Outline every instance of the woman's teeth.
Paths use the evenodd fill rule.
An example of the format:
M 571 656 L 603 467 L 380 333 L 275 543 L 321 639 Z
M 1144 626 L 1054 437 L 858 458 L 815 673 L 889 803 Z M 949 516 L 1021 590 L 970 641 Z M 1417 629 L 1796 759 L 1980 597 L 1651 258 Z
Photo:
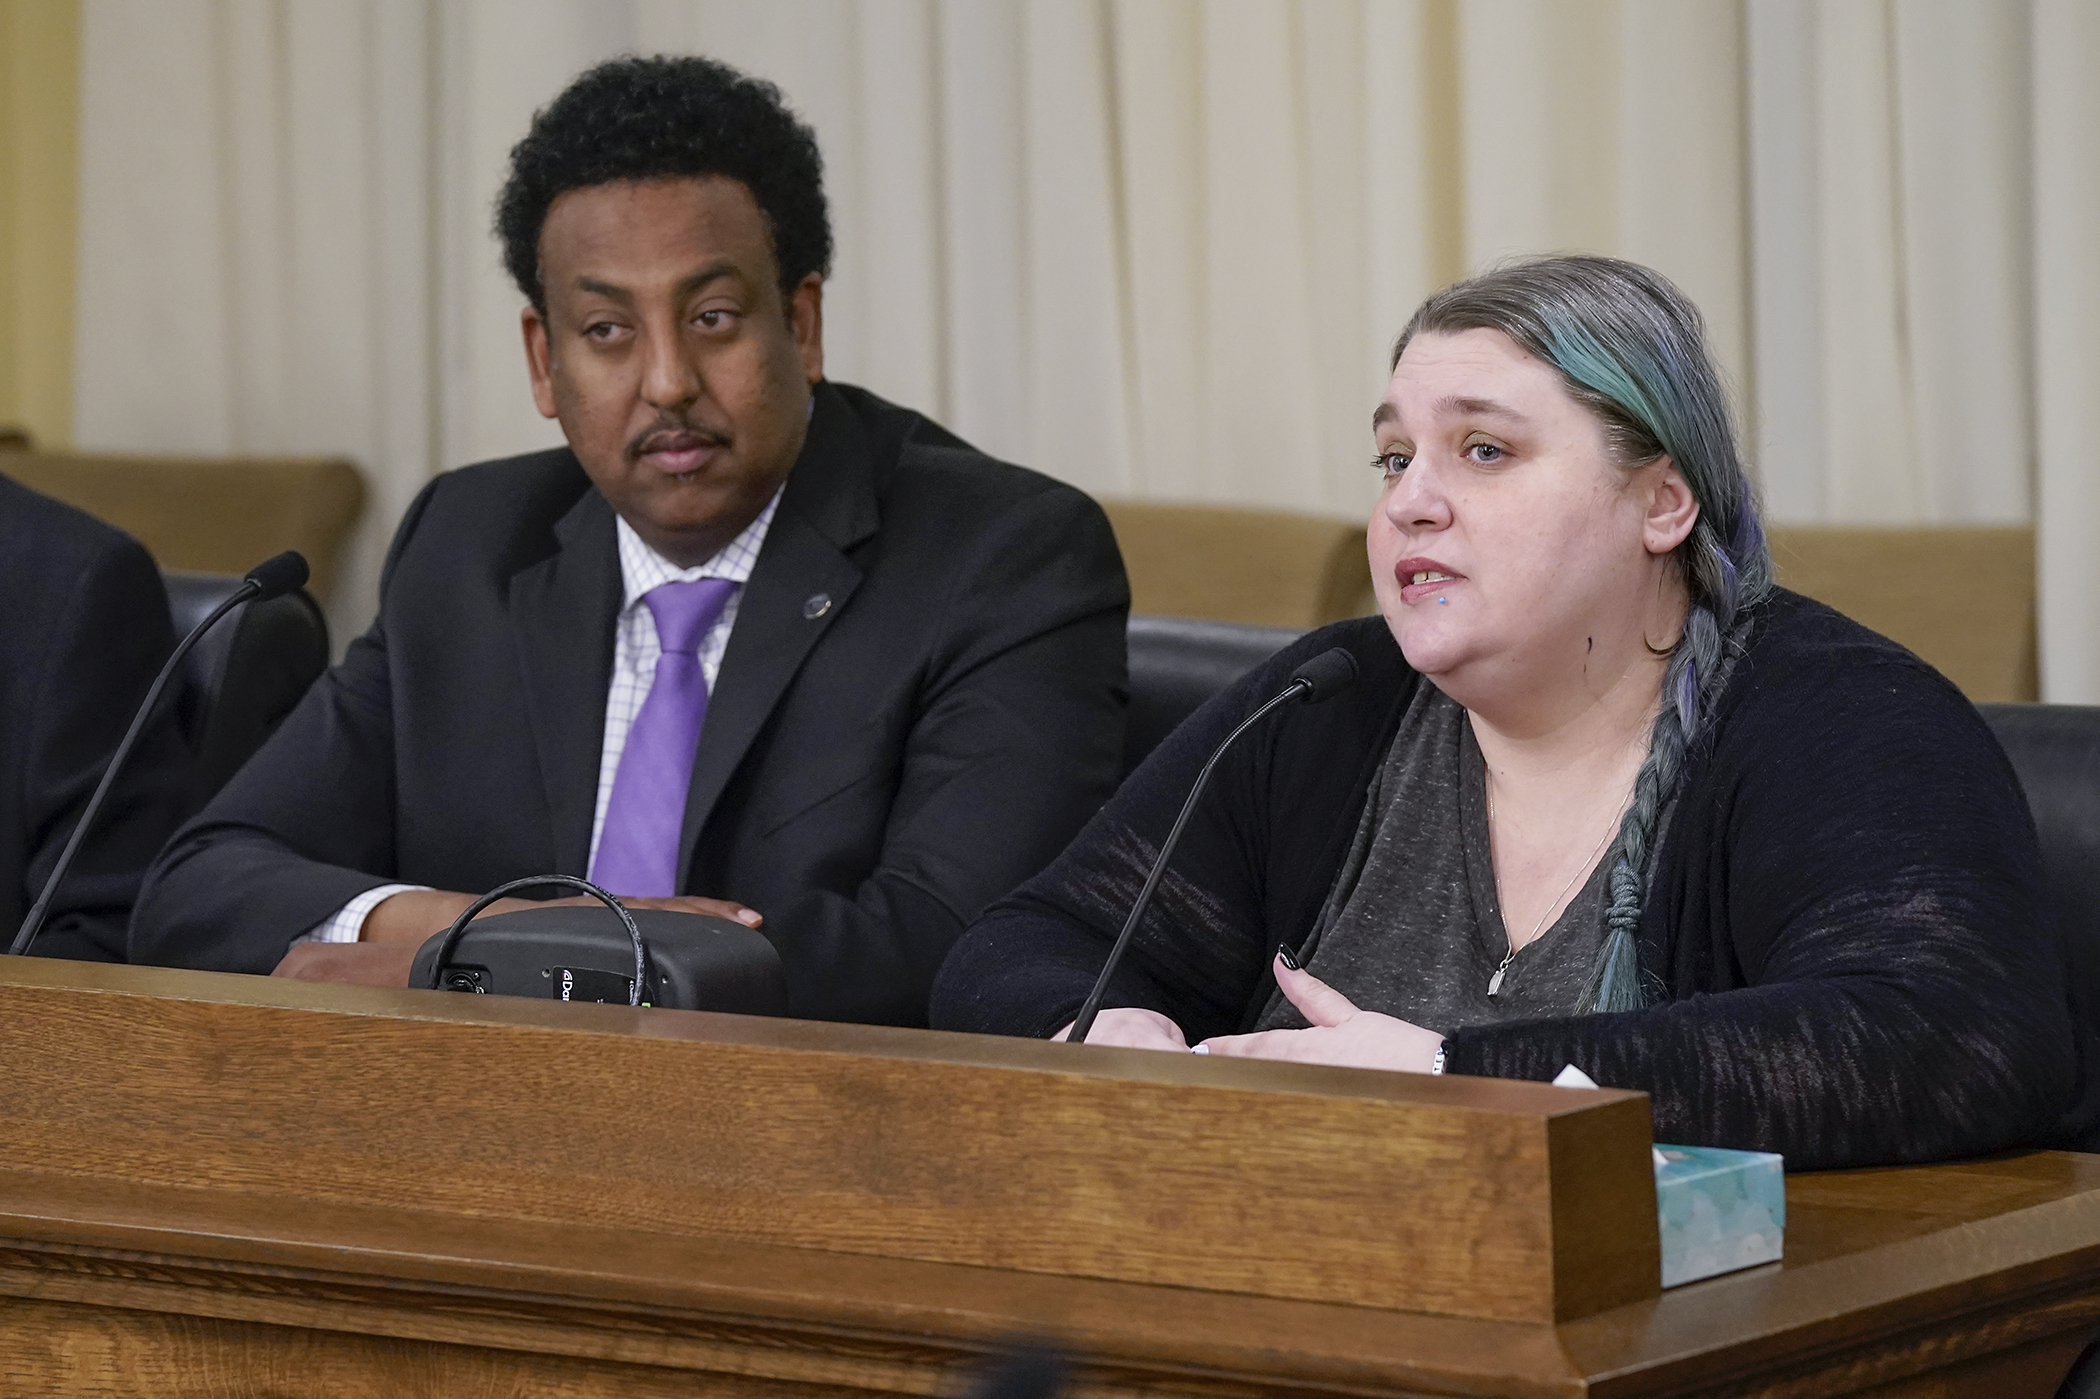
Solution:
M 1425 571 L 1411 574 L 1410 585 L 1436 581 L 1455 581 L 1455 576 L 1445 572 Z

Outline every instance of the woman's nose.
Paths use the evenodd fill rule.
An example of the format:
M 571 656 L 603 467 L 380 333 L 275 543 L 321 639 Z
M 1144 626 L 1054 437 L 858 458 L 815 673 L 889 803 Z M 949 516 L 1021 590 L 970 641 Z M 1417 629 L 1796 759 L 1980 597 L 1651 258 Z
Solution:
M 1450 523 L 1450 505 L 1438 473 L 1432 464 L 1417 458 L 1387 485 L 1381 504 L 1390 525 L 1402 529 L 1441 529 Z

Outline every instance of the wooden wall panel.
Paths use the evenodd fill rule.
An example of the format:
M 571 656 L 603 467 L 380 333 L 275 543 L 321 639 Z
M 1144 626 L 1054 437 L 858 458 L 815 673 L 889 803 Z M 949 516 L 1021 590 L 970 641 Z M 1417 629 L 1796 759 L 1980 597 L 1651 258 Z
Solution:
M 566 1356 L 162 1313 L 138 1312 L 32 1300 L 10 1300 L 0 1308 L 0 1382 L 12 1399 L 336 1399 L 569 1399 L 611 1395 L 632 1399 L 787 1399 L 819 1399 L 880 1393 L 861 1386 L 833 1387 L 724 1374 L 708 1374 Z
M 62 446 L 71 441 L 77 178 L 78 84 L 80 21 L 78 0 L 0 0 L 0 425 L 25 428 L 44 446 Z

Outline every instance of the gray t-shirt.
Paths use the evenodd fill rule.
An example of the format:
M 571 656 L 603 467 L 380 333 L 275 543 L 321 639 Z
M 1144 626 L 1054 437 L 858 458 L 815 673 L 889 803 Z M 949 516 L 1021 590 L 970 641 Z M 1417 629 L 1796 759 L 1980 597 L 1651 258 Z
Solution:
M 1557 921 L 1511 960 L 1495 997 L 1486 990 L 1509 945 L 1496 894 L 1486 803 L 1486 768 L 1464 709 L 1430 683 L 1418 687 L 1371 792 L 1353 846 L 1299 960 L 1361 1008 L 1387 1013 L 1444 1034 L 1478 1024 L 1573 1015 L 1604 936 L 1606 864 L 1602 859 Z M 1277 992 L 1258 1021 L 1258 1029 L 1305 1027 L 1304 1018 Z

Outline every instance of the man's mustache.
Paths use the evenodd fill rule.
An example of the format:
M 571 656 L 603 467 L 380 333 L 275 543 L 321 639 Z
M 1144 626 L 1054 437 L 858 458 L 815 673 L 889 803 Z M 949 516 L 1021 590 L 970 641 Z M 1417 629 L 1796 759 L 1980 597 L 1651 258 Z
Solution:
M 721 447 L 729 445 L 732 439 L 728 430 L 705 424 L 672 420 L 658 422 L 629 441 L 625 449 L 626 459 L 633 463 L 650 452 L 688 450 L 703 447 Z

